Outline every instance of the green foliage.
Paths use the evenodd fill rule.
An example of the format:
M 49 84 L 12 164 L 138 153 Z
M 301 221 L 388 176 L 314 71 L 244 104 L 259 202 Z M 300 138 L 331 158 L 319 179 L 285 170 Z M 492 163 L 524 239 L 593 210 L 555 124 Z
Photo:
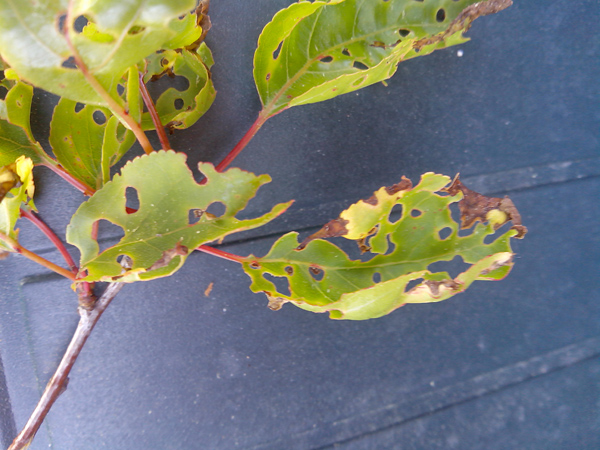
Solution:
M 145 82 L 157 79 L 164 75 L 185 77 L 189 85 L 185 90 L 181 91 L 171 87 L 161 94 L 156 103 L 156 108 L 162 124 L 166 125 L 171 129 L 182 129 L 193 125 L 211 106 L 216 94 L 210 75 L 209 70 L 213 63 L 212 55 L 205 43 L 201 43 L 197 51 L 190 51 L 184 48 L 177 51 L 173 50 L 167 50 L 151 55 L 148 59 L 147 71 L 144 77 Z M 143 118 L 142 127 L 146 129 L 155 129 L 149 114 L 145 113 Z
M 422 176 L 420 184 L 411 189 L 411 183 L 405 179 L 397 185 L 379 190 L 369 199 L 353 205 L 319 231 L 299 245 L 296 233 L 287 234 L 277 241 L 267 255 L 261 258 L 250 256 L 244 261 L 244 270 L 252 278 L 251 291 L 264 292 L 269 298 L 271 307 L 278 308 L 282 303 L 291 302 L 300 307 L 315 312 L 330 312 L 331 318 L 359 320 L 380 317 L 407 303 L 417 303 L 441 301 L 465 290 L 475 280 L 494 280 L 503 278 L 512 266 L 512 254 L 509 240 L 520 232 L 512 229 L 497 237 L 490 243 L 486 243 L 500 224 L 498 220 L 488 221 L 487 225 L 477 224 L 469 235 L 459 236 L 459 225 L 452 219 L 450 206 L 463 198 L 462 191 L 449 196 L 443 188 L 451 181 L 448 177 L 429 173 Z M 351 259 L 337 246 L 319 237 L 341 236 L 358 241 L 362 250 L 371 252 L 369 259 Z M 433 263 L 452 260 L 458 256 L 469 265 L 469 269 L 454 278 L 445 272 L 433 272 L 428 269 Z M 393 220 L 390 215 L 395 205 L 401 205 L 403 215 L 397 220 Z M 290 293 L 278 286 L 271 277 L 283 278 Z M 409 281 L 422 280 L 417 285 L 407 288 Z M 469 206 L 462 217 L 472 212 Z M 479 196 L 480 204 L 487 197 Z M 498 206 L 487 211 L 499 211 Z
M 121 174 L 116 176 L 78 209 L 67 228 L 67 241 L 81 249 L 81 270 L 87 272 L 86 281 L 120 281 L 129 282 L 151 279 L 170 275 L 180 268 L 190 251 L 203 244 L 221 239 L 230 234 L 264 225 L 287 209 L 289 204 L 279 204 L 268 213 L 255 219 L 239 220 L 234 216 L 243 209 L 260 186 L 271 180 L 267 175 L 256 176 L 238 169 L 231 169 L 222 173 L 216 172 L 211 164 L 201 163 L 198 168 L 206 177 L 206 184 L 197 184 L 185 162 L 185 154 L 161 151 L 134 159 L 122 169 Z M 93 236 L 93 225 L 102 218 L 124 229 L 124 237 L 115 245 L 100 253 L 97 240 Z M 135 211 L 126 209 L 127 188 L 135 190 L 140 207 Z M 222 216 L 216 217 L 206 211 L 212 203 L 221 203 L 226 209 Z M 123 255 L 129 256 L 132 261 L 131 267 L 125 272 L 117 260 Z
M 88 185 L 94 187 L 100 187 L 102 183 L 102 146 L 107 125 L 107 117 L 111 117 L 109 110 L 97 106 L 83 105 L 63 97 L 56 106 L 52 119 L 49 140 L 58 162 L 71 174 Z M 98 124 L 94 116 L 98 118 Z
M 317 1 L 312 3 L 304 1 L 292 5 L 276 14 L 261 34 L 254 59 L 254 78 L 265 112 L 269 116 L 292 106 L 323 101 L 386 80 L 394 74 L 400 61 L 428 54 L 437 49 L 461 43 L 468 40 L 461 35 L 477 16 L 494 12 L 484 7 L 479 10 L 467 9 L 478 0 L 430 0 L 423 2 L 407 0 L 368 1 L 352 0 L 338 0 L 329 2 Z
M 69 58 L 74 56 L 65 37 L 65 32 L 89 69 L 107 92 L 117 99 L 117 85 L 128 68 L 159 49 L 177 35 L 177 25 L 171 23 L 178 22 L 178 17 L 193 9 L 195 5 L 195 0 L 135 0 L 124 2 L 117 0 L 106 0 L 94 2 L 73 0 L 69 20 L 65 20 L 64 29 L 60 27 L 69 8 L 68 0 L 25 0 L 18 2 L 0 0 L 0 52 L 3 58 L 22 79 L 58 95 L 72 100 L 107 107 L 105 100 L 88 84 L 81 71 L 71 66 Z M 74 28 L 76 19 L 82 16 L 88 21 L 85 31 L 79 32 Z
M 17 80 L 16 82 L 7 83 L 9 88 L 5 100 L 0 100 L 0 165 L 7 165 L 15 161 L 19 156 L 23 155 L 29 158 L 36 164 L 42 161 L 40 156 L 44 152 L 33 137 L 30 126 L 30 112 L 33 93 L 33 87 Z

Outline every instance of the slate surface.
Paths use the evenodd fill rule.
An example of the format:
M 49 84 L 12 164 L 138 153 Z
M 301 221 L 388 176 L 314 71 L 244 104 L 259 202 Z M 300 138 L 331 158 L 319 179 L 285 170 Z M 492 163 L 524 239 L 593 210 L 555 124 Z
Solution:
M 175 277 L 126 287 L 104 315 L 75 366 L 67 391 L 59 399 L 30 449 L 371 449 L 595 449 L 600 447 L 600 295 L 597 267 L 600 257 L 598 238 L 600 179 L 598 84 L 600 77 L 598 24 L 600 12 L 595 1 L 520 1 L 501 14 L 476 21 L 459 58 L 456 47 L 404 63 L 387 87 L 380 85 L 321 104 L 290 109 L 269 121 L 237 160 L 235 165 L 275 179 L 249 206 L 256 213 L 276 202 L 297 199 L 291 213 L 260 234 L 250 233 L 224 247 L 239 254 L 264 253 L 275 238 L 269 235 L 295 229 L 304 232 L 336 216 L 344 206 L 405 175 L 416 181 L 422 172 L 435 171 L 452 175 L 456 172 L 485 194 L 511 195 L 531 233 L 514 247 L 519 259 L 510 277 L 499 283 L 477 283 L 466 293 L 440 304 L 407 306 L 385 318 L 362 322 L 337 322 L 286 305 L 280 312 L 268 311 L 264 297 L 248 292 L 249 279 L 232 263 L 196 254 Z M 0 428 L 5 448 L 25 421 L 65 349 L 78 318 L 69 285 L 19 257 L 0 262 Z M 213 27 L 207 40 L 215 55 L 214 79 L 219 92 L 212 110 L 192 129 L 175 135 L 171 144 L 189 154 L 189 162 L 220 160 L 253 122 L 259 108 L 251 73 L 253 49 L 263 24 L 289 0 L 262 2 L 212 2 Z M 82 198 L 44 170 L 38 170 L 38 206 L 45 220 L 61 232 Z M 59 256 L 25 223 L 21 232 L 25 244 L 59 263 Z M 34 116 L 36 130 L 43 135 L 49 116 L 48 97 L 38 93 L 40 102 Z M 202 295 L 211 281 L 215 285 L 209 297 Z

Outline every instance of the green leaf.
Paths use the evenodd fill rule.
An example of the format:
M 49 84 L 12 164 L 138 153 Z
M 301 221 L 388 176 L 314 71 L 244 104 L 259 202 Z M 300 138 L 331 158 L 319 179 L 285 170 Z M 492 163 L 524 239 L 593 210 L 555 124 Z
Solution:
M 121 172 L 99 190 L 77 210 L 67 229 L 67 241 L 81 249 L 81 268 L 88 274 L 82 281 L 118 281 L 129 282 L 151 279 L 170 275 L 180 268 L 187 257 L 188 253 L 200 245 L 221 239 L 230 234 L 264 225 L 287 209 L 290 204 L 278 204 L 269 213 L 254 219 L 240 220 L 235 217 L 255 194 L 260 186 L 271 180 L 267 175 L 256 176 L 238 169 L 232 169 L 219 174 L 210 163 L 200 163 L 199 168 L 207 179 L 205 184 L 197 184 L 185 163 L 186 155 L 171 151 L 160 151 L 134 159 L 123 168 Z M 117 244 L 101 252 L 97 241 L 92 236 L 93 224 L 102 218 L 122 228 L 125 235 Z M 139 200 L 139 209 L 135 212 L 126 209 L 126 200 L 128 188 L 136 193 Z M 227 210 L 218 218 L 205 211 L 214 203 L 222 203 Z M 132 259 L 131 267 L 124 271 L 118 260 L 124 254 Z
M 450 178 L 429 173 L 422 176 L 421 182 L 415 188 L 406 178 L 394 186 L 380 189 L 370 198 L 353 205 L 319 231 L 298 244 L 297 233 L 287 234 L 277 241 L 265 257 L 248 256 L 244 263 L 244 270 L 252 278 L 251 291 L 266 293 L 272 308 L 277 310 L 284 302 L 291 302 L 300 307 L 315 312 L 329 312 L 331 318 L 358 320 L 380 317 L 407 303 L 417 303 L 441 301 L 467 289 L 474 280 L 496 280 L 506 276 L 513 264 L 509 238 L 523 236 L 527 230 L 521 225 L 519 213 L 510 200 L 489 198 L 468 190 L 457 179 L 447 188 Z M 344 251 L 323 238 L 341 236 L 358 241 L 360 250 L 372 252 L 367 259 L 350 259 Z M 452 260 L 458 256 L 471 267 L 454 278 L 445 272 L 434 272 L 429 269 L 433 263 Z M 463 226 L 470 225 L 479 220 L 487 222 L 477 224 L 469 235 L 459 236 L 459 224 L 452 219 L 450 206 L 457 201 L 461 210 Z M 497 228 L 507 220 L 513 220 L 514 227 L 499 236 L 494 236 Z M 401 205 L 401 217 L 396 220 L 390 217 L 393 208 Z M 287 289 L 282 288 L 273 277 L 281 278 Z
M 0 167 L 0 232 L 12 239 L 18 240 L 18 229 L 15 228 L 16 223 L 20 216 L 20 210 L 21 206 L 26 205 L 35 209 L 32 199 L 34 191 L 33 176 L 32 172 L 33 166 L 31 159 L 21 156 L 16 162 L 6 166 Z M 11 244 L 5 243 L 0 237 L 0 252 L 12 252 L 13 248 Z
M 89 186 L 96 188 L 102 186 L 102 170 L 101 166 L 103 142 L 108 119 L 112 116 L 108 109 L 96 106 L 84 105 L 62 97 L 55 108 L 51 122 L 49 141 L 57 160 L 69 173 Z
M 89 1 L 83 0 L 73 0 L 71 18 L 85 17 L 89 22 L 82 32 L 73 31 L 71 24 L 66 24 L 72 43 L 82 57 L 88 69 L 114 98 L 118 97 L 116 90 L 117 84 L 128 67 L 137 63 L 175 37 L 177 31 L 170 26 L 180 16 L 194 8 L 195 0 L 133 0 L 125 2 L 118 0 Z M 80 102 L 106 106 L 104 100 L 91 88 L 80 71 L 68 63 L 72 55 L 60 25 L 69 5 L 68 0 L 24 0 L 17 3 L 11 0 L 0 0 L 0 55 L 24 80 L 58 95 Z
M 42 148 L 33 137 L 30 126 L 30 114 L 33 91 L 33 87 L 17 80 L 11 87 L 6 96 L 5 100 L 0 100 L 0 165 L 7 165 L 15 161 L 19 156 L 24 155 L 29 158 L 36 164 L 40 163 L 44 155 Z
M 298 2 L 277 13 L 261 34 L 254 59 L 254 78 L 266 115 L 271 116 L 292 106 L 323 101 L 388 79 L 396 72 L 398 62 L 418 56 L 426 55 L 437 49 L 455 45 L 466 41 L 462 34 L 476 17 L 496 12 L 510 5 L 512 0 L 489 0 L 475 4 L 478 0 L 345 0 L 334 2 Z
M 197 52 L 192 52 L 186 49 L 164 51 L 154 54 L 148 58 L 148 65 L 147 72 L 144 78 L 146 82 L 160 78 L 164 75 L 185 77 L 189 86 L 184 90 L 180 90 L 170 87 L 160 95 L 155 105 L 162 124 L 172 129 L 184 129 L 192 125 L 209 109 L 213 102 L 216 94 L 209 70 L 213 62 L 211 53 L 205 43 L 201 43 Z M 146 130 L 155 128 L 149 113 L 145 113 L 142 122 L 142 127 Z

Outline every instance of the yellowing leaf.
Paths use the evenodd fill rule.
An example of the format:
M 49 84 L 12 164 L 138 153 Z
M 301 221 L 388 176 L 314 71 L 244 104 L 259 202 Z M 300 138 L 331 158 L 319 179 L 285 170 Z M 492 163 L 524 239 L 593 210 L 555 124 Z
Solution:
M 251 290 L 264 293 L 269 297 L 271 307 L 277 309 L 286 301 L 313 312 L 329 312 L 332 318 L 359 320 L 380 317 L 407 303 L 417 303 L 441 301 L 467 289 L 475 280 L 494 280 L 504 278 L 512 266 L 511 237 L 523 237 L 526 231 L 511 200 L 489 198 L 468 190 L 456 179 L 451 185 L 449 177 L 427 173 L 414 188 L 406 178 L 394 186 L 380 189 L 370 198 L 353 205 L 319 231 L 298 244 L 297 233 L 287 234 L 278 240 L 265 257 L 248 256 L 244 263 L 244 270 L 252 278 Z M 450 206 L 458 202 L 462 215 L 463 227 L 475 214 L 479 217 L 482 210 L 504 212 L 506 220 L 513 220 L 513 228 L 492 239 L 499 224 L 497 215 L 492 223 L 478 223 L 469 235 L 459 236 L 459 224 L 452 219 Z M 344 251 L 324 238 L 337 236 L 357 240 L 362 251 L 370 251 L 369 259 L 351 260 Z M 453 278 L 446 271 L 434 272 L 429 268 L 433 263 L 453 260 L 457 256 L 471 267 Z M 397 220 L 391 216 L 393 207 L 401 207 L 401 216 Z M 286 290 L 272 278 L 281 278 Z
M 0 232 L 12 239 L 17 240 L 18 236 L 18 229 L 15 228 L 19 215 L 20 208 L 24 205 L 35 208 L 32 199 L 34 192 L 34 185 L 32 172 L 33 166 L 31 159 L 21 156 L 12 164 L 0 168 Z M 12 252 L 14 246 L 4 243 L 0 238 L 0 251 L 5 252 Z

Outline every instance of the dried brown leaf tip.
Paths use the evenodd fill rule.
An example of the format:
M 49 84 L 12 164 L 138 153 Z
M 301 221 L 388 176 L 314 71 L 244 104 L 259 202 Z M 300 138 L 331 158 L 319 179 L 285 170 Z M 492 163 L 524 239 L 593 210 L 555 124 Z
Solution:
M 522 225 L 521 217 L 513 202 L 508 197 L 498 198 L 488 197 L 471 190 L 464 186 L 457 175 L 450 186 L 441 190 L 451 195 L 456 195 L 459 191 L 463 193 L 463 197 L 458 204 L 461 215 L 461 228 L 466 229 L 471 227 L 478 221 L 487 222 L 493 219 L 494 223 L 494 228 L 497 229 L 508 221 L 512 221 L 513 227 L 518 233 L 515 237 L 520 239 L 524 237 L 527 231 L 526 227 Z M 498 211 L 501 214 L 493 214 Z
M 342 236 L 348 233 L 346 226 L 348 223 L 348 221 L 344 219 L 338 218 L 331 221 L 324 225 L 320 230 L 304 239 L 302 243 L 295 250 L 301 250 L 305 248 L 311 240 Z
M 473 21 L 479 17 L 497 13 L 507 8 L 513 4 L 512 0 L 488 0 L 479 2 L 469 6 L 462 11 L 455 20 L 451 22 L 448 28 L 443 32 L 433 36 L 416 41 L 413 45 L 413 48 L 418 51 L 425 46 L 437 43 L 443 41 L 448 37 L 460 31 L 467 31 L 471 25 Z
M 287 300 L 283 298 L 279 297 L 275 297 L 270 294 L 271 293 L 265 292 L 268 298 L 268 308 L 274 311 L 278 311 L 282 308 L 283 304 L 287 303 Z
M 150 266 L 147 270 L 148 271 L 156 269 L 167 266 L 170 262 L 175 256 L 184 256 L 188 254 L 189 250 L 187 247 L 178 242 L 174 248 L 164 251 L 160 259 Z

